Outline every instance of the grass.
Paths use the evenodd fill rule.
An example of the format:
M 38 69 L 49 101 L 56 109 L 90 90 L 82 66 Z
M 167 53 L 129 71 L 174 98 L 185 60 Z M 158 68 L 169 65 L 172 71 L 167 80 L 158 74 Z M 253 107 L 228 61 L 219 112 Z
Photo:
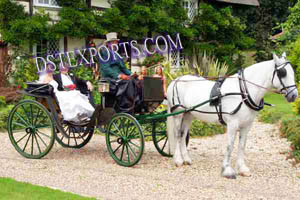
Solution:
M 259 121 L 261 121 L 267 123 L 276 123 L 282 119 L 294 118 L 296 116 L 293 112 L 292 109 L 292 105 L 289 103 L 287 101 L 284 96 L 277 94 L 271 93 L 267 93 L 265 96 L 265 102 L 276 105 L 273 107 L 265 106 L 265 107 L 259 114 Z
M 27 183 L 19 182 L 9 178 L 0 178 L 0 200 L 23 200 L 27 199 L 34 200 L 52 200 L 57 199 L 62 200 L 66 199 L 67 200 L 87 200 L 96 199 L 94 198 L 82 197 L 82 196 L 74 194 L 67 192 L 63 192 L 59 190 L 52 189 L 45 187 L 37 186 Z

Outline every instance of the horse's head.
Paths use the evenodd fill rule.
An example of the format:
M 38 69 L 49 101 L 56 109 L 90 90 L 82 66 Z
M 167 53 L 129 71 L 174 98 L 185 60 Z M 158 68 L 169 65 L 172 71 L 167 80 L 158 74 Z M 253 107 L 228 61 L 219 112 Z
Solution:
M 298 95 L 298 91 L 295 82 L 295 74 L 290 62 L 286 59 L 286 53 L 283 53 L 281 58 L 280 58 L 275 54 L 273 54 L 273 58 L 275 65 L 272 80 L 272 85 L 279 91 L 284 94 L 288 102 L 293 102 L 297 99 Z

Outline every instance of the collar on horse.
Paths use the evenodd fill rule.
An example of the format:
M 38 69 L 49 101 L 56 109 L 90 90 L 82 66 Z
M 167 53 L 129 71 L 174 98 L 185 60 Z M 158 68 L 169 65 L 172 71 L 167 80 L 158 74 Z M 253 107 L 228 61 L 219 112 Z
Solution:
M 261 99 L 260 103 L 257 105 L 251 97 L 248 90 L 244 76 L 244 69 L 240 69 L 238 73 L 239 83 L 241 95 L 243 99 L 243 102 L 250 108 L 256 111 L 259 111 L 263 109 L 264 107 L 264 99 Z

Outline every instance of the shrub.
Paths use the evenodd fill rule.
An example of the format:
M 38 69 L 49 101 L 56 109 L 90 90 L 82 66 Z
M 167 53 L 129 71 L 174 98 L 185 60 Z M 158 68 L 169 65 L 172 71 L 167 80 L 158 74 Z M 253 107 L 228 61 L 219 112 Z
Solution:
M 297 42 L 294 42 L 291 49 L 290 54 L 288 57 L 288 58 L 293 66 L 296 67 L 296 75 L 295 73 L 296 81 L 299 82 L 300 80 L 300 37 L 298 37 L 296 41 Z
M 14 105 L 9 105 L 7 106 L 5 101 L 5 97 L 1 96 L 0 97 L 0 130 L 6 130 L 7 128 L 7 123 L 9 114 Z
M 292 103 L 293 111 L 295 114 L 300 114 L 300 98 L 297 98 L 295 102 Z M 299 83 L 298 86 L 298 92 L 300 95 L 300 87 L 299 89 L 300 85 Z M 299 74 L 300 76 L 300 73 Z
M 201 122 L 203 121 L 194 120 L 192 123 L 190 130 L 190 136 L 212 136 L 217 134 L 221 134 L 225 133 L 225 127 L 223 126 L 211 123 Z
M 300 161 L 300 118 L 289 118 L 291 119 L 286 119 L 282 120 L 280 129 L 281 135 L 282 137 L 286 137 L 291 143 L 291 147 L 292 153 L 291 151 L 292 157 L 293 157 L 297 160 Z
M 20 88 L 25 88 L 26 86 L 26 84 L 24 83 L 28 82 L 38 80 L 38 76 L 36 66 L 33 60 L 32 59 L 26 60 L 28 59 L 19 59 L 21 60 L 16 60 L 15 64 L 15 68 L 12 73 L 13 82 Z
M 278 111 L 277 111 L 274 109 L 264 109 L 259 112 L 258 120 L 261 122 L 273 124 L 278 122 L 281 118 L 282 117 L 282 113 Z

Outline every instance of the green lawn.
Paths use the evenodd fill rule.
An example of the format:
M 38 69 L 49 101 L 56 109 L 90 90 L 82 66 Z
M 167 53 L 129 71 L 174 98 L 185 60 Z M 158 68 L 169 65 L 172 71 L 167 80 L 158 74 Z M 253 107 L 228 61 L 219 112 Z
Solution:
M 94 198 L 90 198 L 84 197 L 70 193 L 52 189 L 46 187 L 36 186 L 28 183 L 18 182 L 12 179 L 8 178 L 0 178 L 0 200 L 23 200 L 27 199 L 34 200 L 53 200 L 57 199 L 62 200 L 81 200 L 96 199 Z
M 264 100 L 268 103 L 273 104 L 276 106 L 274 107 L 265 106 L 265 107 L 259 114 L 259 121 L 261 121 L 267 123 L 277 123 L 278 121 L 283 119 L 294 118 L 296 117 L 295 113 L 293 113 L 292 108 L 292 104 L 288 103 L 284 96 L 277 94 L 271 93 L 267 93 Z
M 273 93 L 267 93 L 265 96 L 265 102 L 270 103 L 275 105 L 276 106 L 269 109 L 274 109 L 279 112 L 281 112 L 287 114 L 293 114 L 292 111 L 292 104 L 288 103 L 284 96 L 282 95 L 277 94 Z M 268 107 L 267 105 L 266 107 Z

